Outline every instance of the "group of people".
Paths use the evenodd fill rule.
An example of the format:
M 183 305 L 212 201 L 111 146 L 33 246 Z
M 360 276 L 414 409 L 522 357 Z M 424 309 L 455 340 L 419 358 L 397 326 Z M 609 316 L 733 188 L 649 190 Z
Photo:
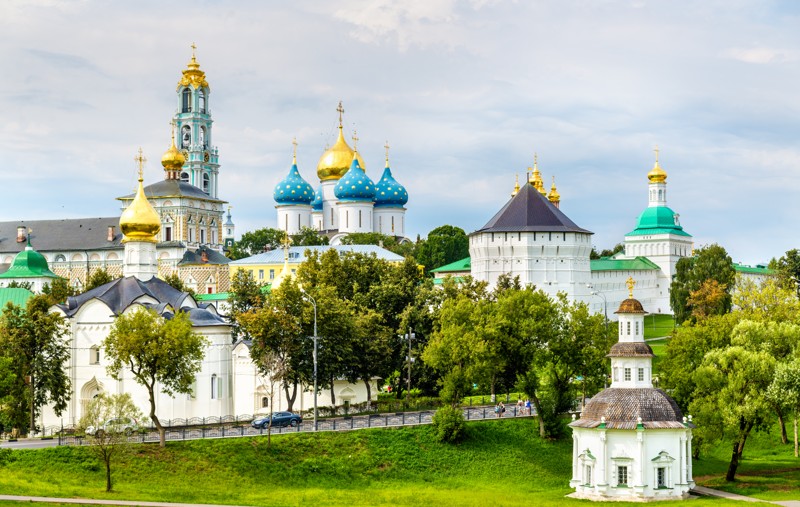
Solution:
M 531 415 L 531 403 L 529 399 L 524 400 L 520 399 L 516 402 L 517 411 L 515 415 Z M 505 413 L 506 409 L 504 404 L 501 400 L 495 407 L 495 411 L 496 417 L 503 417 Z

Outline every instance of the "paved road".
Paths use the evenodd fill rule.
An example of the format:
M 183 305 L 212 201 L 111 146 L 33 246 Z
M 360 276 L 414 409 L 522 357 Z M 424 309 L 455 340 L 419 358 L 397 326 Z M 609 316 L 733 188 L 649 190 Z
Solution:
M 58 439 L 47 439 L 45 440 L 33 438 L 31 439 L 21 439 L 15 442 L 4 441 L 0 442 L 0 448 L 23 449 L 32 449 L 58 446 Z

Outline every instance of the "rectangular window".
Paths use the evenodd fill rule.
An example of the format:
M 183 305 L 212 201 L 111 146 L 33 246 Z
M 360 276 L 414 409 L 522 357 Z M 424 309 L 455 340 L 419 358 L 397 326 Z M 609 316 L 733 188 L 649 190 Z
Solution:
M 638 335 L 639 333 L 639 321 L 635 322 L 635 335 Z
M 660 488 L 665 488 L 667 487 L 666 480 L 666 468 L 664 467 L 660 467 L 658 468 L 657 469 L 657 487 Z
M 168 241 L 167 242 L 172 240 L 172 228 L 170 227 L 165 227 L 164 232 L 164 241 Z
M 592 469 L 591 465 L 586 465 L 585 468 L 585 472 L 584 483 L 587 485 L 591 486 L 592 484 Z
M 358 210 L 358 216 L 359 228 L 363 227 L 362 226 L 362 210 Z
M 619 381 L 618 368 L 613 368 L 613 381 L 615 382 Z
M 270 269 L 269 272 L 269 279 L 272 280 L 275 278 L 275 271 L 274 269 Z
M 627 381 L 631 381 L 631 368 L 624 368 L 624 380 Z
M 630 335 L 631 333 L 631 323 L 629 322 L 626 323 L 627 335 Z
M 644 368 L 638 368 L 638 381 L 640 382 L 644 382 L 645 379 Z
M 264 270 L 262 269 L 259 270 L 258 278 L 259 280 L 263 280 L 264 278 Z
M 202 229 L 200 231 L 200 243 L 205 243 L 205 231 L 206 230 Z
M 617 486 L 628 486 L 628 466 L 617 466 Z

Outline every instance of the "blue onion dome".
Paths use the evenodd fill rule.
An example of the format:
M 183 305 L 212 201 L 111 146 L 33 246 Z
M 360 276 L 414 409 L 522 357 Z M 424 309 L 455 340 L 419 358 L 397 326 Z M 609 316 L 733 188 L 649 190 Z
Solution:
M 388 160 L 387 165 L 381 178 L 376 185 L 376 190 L 375 207 L 403 207 L 408 201 L 408 195 L 406 189 L 399 183 L 395 180 L 388 165 Z
M 323 209 L 323 197 L 322 186 L 320 185 L 315 192 L 313 200 L 311 204 L 312 208 L 312 211 L 317 212 L 321 212 Z
M 295 159 L 287 176 L 280 182 L 276 186 L 274 190 L 274 199 L 278 205 L 301 205 L 299 204 L 310 205 L 314 197 L 314 191 L 311 185 L 303 179 L 299 172 Z
M 372 202 L 375 198 L 375 185 L 365 172 L 361 166 L 356 151 L 350 167 L 346 174 L 337 182 L 333 192 L 338 200 L 345 201 L 361 201 Z

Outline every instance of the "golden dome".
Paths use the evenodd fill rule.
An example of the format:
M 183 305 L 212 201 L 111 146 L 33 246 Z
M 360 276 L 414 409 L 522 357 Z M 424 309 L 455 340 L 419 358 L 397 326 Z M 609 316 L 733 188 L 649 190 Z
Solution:
M 547 196 L 550 202 L 555 203 L 559 203 L 560 201 L 560 195 L 557 190 L 556 187 L 554 177 L 553 178 L 552 185 L 550 191 Z
M 656 158 L 654 166 L 652 170 L 648 173 L 647 177 L 651 183 L 664 183 L 667 178 L 667 173 L 660 167 L 658 159 L 658 155 L 659 151 L 657 146 L 654 151 L 655 151 Z
M 319 161 L 317 168 L 317 172 L 318 176 L 321 181 L 334 180 L 338 180 L 349 170 L 354 156 L 358 161 L 360 166 L 365 170 L 366 167 L 360 154 L 356 153 L 345 141 L 343 133 L 343 128 L 340 123 L 338 136 L 337 140 L 333 146 L 325 151 Z
M 144 193 L 142 172 L 145 159 L 140 148 L 139 155 L 135 158 L 139 164 L 139 171 L 138 188 L 135 196 L 132 202 L 122 213 L 120 219 L 120 228 L 125 236 L 123 242 L 133 241 L 152 242 L 157 242 L 156 235 L 160 232 L 161 223 L 159 215 L 148 201 Z
M 192 55 L 191 59 L 187 65 L 187 69 L 182 71 L 182 77 L 179 81 L 178 88 L 185 86 L 190 86 L 190 85 L 196 89 L 202 87 L 209 88 L 208 82 L 206 80 L 204 71 L 200 70 L 200 66 L 196 59 L 195 51 L 197 46 L 193 43 L 191 46 L 192 48 Z
M 186 160 L 183 154 L 176 148 L 174 140 L 174 125 L 173 128 L 173 133 L 170 148 L 163 154 L 161 161 L 165 171 L 180 171 L 185 163 Z
M 511 197 L 515 197 L 519 192 L 520 191 L 520 187 L 518 179 L 518 175 L 516 175 L 515 178 L 515 184 L 513 192 L 511 193 Z
M 538 168 L 538 156 L 536 153 L 534 156 L 534 164 L 531 173 L 529 177 L 529 183 L 537 190 L 543 195 L 546 195 L 546 190 L 545 190 L 541 174 Z

